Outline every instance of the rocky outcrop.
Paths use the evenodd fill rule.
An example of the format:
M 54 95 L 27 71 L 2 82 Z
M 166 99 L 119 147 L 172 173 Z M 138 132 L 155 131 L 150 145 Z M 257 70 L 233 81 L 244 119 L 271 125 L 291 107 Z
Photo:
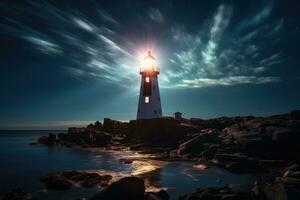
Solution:
M 128 140 L 132 142 L 132 141 L 137 140 L 140 142 L 150 145 L 154 147 L 156 146 L 165 147 L 177 147 L 181 140 L 185 138 L 189 133 L 197 133 L 198 129 L 193 126 L 194 125 L 183 123 L 180 121 L 173 118 L 155 118 L 157 119 L 152 119 L 134 120 L 130 121 L 129 125 L 129 129 Z
M 38 142 L 43 144 L 50 145 L 58 145 L 60 143 L 59 139 L 57 135 L 53 133 L 49 133 L 49 135 L 47 136 L 43 136 L 38 139 Z
M 125 177 L 113 183 L 106 188 L 89 199 L 90 200 L 112 200 L 119 199 L 140 200 L 169 200 L 169 197 L 166 191 L 162 190 L 156 193 L 152 192 L 145 192 L 145 188 L 143 179 L 136 177 Z
M 218 134 L 220 133 L 216 130 L 209 130 L 209 131 L 201 133 L 200 134 L 185 142 L 180 145 L 177 151 L 177 154 L 180 155 L 187 155 L 185 154 L 192 155 L 198 155 L 203 152 L 203 153 L 206 156 L 210 157 L 209 153 L 210 154 L 213 154 L 213 148 L 208 148 L 210 144 L 215 143 L 213 144 L 221 142 L 219 140 Z
M 40 177 L 40 181 L 45 183 L 45 184 L 48 189 L 59 190 L 65 190 L 70 189 L 73 185 L 73 183 L 65 177 L 59 174 L 55 174 L 51 175 L 48 175 Z
M 139 200 L 144 198 L 145 189 L 144 185 L 144 181 L 142 179 L 135 177 L 125 177 L 116 182 L 111 184 L 111 185 L 100 192 L 94 196 L 89 199 L 92 200 L 105 200 L 124 199 Z
M 255 183 L 253 188 L 252 191 L 254 192 L 256 199 L 269 200 L 293 200 L 300 199 L 300 169 L 299 164 L 291 164 L 284 168 L 277 178 L 273 178 L 266 181 L 260 181 Z
M 39 143 L 45 144 L 48 145 L 58 145 L 73 146 L 75 145 L 83 147 L 102 147 L 107 146 L 110 142 L 112 138 L 112 136 L 106 132 L 100 131 L 92 132 L 94 131 L 80 131 L 76 132 L 72 131 L 66 134 L 62 133 L 55 135 L 57 134 L 50 134 L 47 136 L 42 136 L 42 137 L 38 139 Z
M 250 158 L 244 155 L 230 154 L 216 154 L 215 157 L 216 162 L 220 164 L 220 165 L 224 167 L 228 170 L 232 172 L 239 173 L 253 173 L 262 172 L 262 168 L 259 165 L 259 163 L 257 159 Z
M 108 118 L 104 118 L 103 129 L 104 131 L 115 134 L 127 134 L 129 129 L 128 129 L 129 127 L 129 123 L 127 122 L 122 122 L 115 120 L 113 120 Z
M 189 194 L 183 196 L 178 199 L 181 200 L 208 200 L 254 200 L 253 194 L 243 188 L 225 186 L 227 187 L 217 188 L 200 188 L 193 192 Z
M 217 129 L 221 130 L 227 127 L 229 127 L 237 123 L 239 123 L 255 118 L 252 116 L 248 116 L 244 117 L 222 117 L 218 118 L 210 119 L 205 120 L 197 118 L 191 118 L 190 121 L 191 124 L 196 126 L 200 129 L 208 129 L 206 128 L 213 129 Z
M 228 134 L 232 136 L 241 149 L 242 152 L 247 155 L 257 156 L 262 158 L 269 159 L 299 160 L 299 158 L 300 146 L 298 145 L 300 141 L 300 121 L 293 117 L 294 120 L 290 120 L 291 116 L 295 115 L 295 110 L 288 115 L 287 114 L 281 115 L 277 115 L 264 118 L 256 118 L 249 120 L 242 123 L 238 123 L 230 127 L 225 128 L 223 131 Z
M 85 187 L 107 186 L 110 181 L 113 177 L 110 175 L 101 175 L 97 173 L 93 172 L 81 171 L 65 171 L 67 172 L 62 172 L 50 174 L 40 177 L 40 181 L 44 183 L 45 183 L 46 187 L 50 189 L 57 190 L 65 190 L 69 189 L 75 185 L 79 185 Z

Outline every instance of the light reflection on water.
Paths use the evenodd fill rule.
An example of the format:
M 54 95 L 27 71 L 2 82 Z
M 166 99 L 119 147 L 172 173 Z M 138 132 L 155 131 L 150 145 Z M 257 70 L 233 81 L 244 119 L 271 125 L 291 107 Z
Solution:
M 40 136 L 46 134 L 46 132 L 14 132 L 6 133 L 0 132 L 0 195 L 14 188 L 20 187 L 34 194 L 35 199 L 72 199 L 90 196 L 96 192 L 100 188 L 75 188 L 64 192 L 56 191 L 47 191 L 39 181 L 40 176 L 51 172 L 67 170 L 102 170 L 115 176 L 113 181 L 125 176 L 137 175 L 143 177 L 148 191 L 156 191 L 162 188 L 167 189 L 172 199 L 176 199 L 180 195 L 190 192 L 199 187 L 220 187 L 229 184 L 246 184 L 251 185 L 256 178 L 252 175 L 242 175 L 232 174 L 222 169 L 213 167 L 205 169 L 205 167 L 198 164 L 202 163 L 180 162 L 170 162 L 154 160 L 150 160 L 139 154 L 127 151 L 117 152 L 114 151 L 104 152 L 98 149 L 94 149 L 86 150 L 61 147 L 47 147 L 43 145 L 30 145 L 29 143 Z M 133 161 L 130 165 L 120 161 L 120 159 L 132 159 Z

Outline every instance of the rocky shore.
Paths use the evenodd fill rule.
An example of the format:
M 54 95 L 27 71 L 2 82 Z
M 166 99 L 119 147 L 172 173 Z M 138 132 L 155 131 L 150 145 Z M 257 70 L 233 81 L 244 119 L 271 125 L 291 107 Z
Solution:
M 241 117 L 224 117 L 206 120 L 197 118 L 183 119 L 166 118 L 142 120 L 133 120 L 129 122 L 122 122 L 105 118 L 103 124 L 98 121 L 83 128 L 69 128 L 68 133 L 52 134 L 39 138 L 39 143 L 49 145 L 60 145 L 68 147 L 97 148 L 108 150 L 119 150 L 126 149 L 149 155 L 154 159 L 169 160 L 188 160 L 203 163 L 209 166 L 214 165 L 222 167 L 233 173 L 248 173 L 263 174 L 263 178 L 256 181 L 251 190 L 240 187 L 227 186 L 222 188 L 200 188 L 189 194 L 182 196 L 179 200 L 210 199 L 232 200 L 237 199 L 260 199 L 264 200 L 279 199 L 300 199 L 300 111 L 293 111 L 289 113 L 265 117 L 255 117 L 251 116 Z M 145 185 L 142 177 L 126 177 L 115 181 L 110 174 L 102 174 L 90 172 L 70 171 L 72 172 L 61 172 L 41 177 L 47 188 L 62 190 L 78 185 L 85 187 L 100 187 L 104 189 L 94 196 L 89 198 L 94 200 L 101 199 L 169 199 L 167 192 L 162 190 L 157 193 L 145 192 Z M 131 164 L 133 160 L 123 160 L 127 163 Z M 2 199 L 19 199 L 5 197 Z

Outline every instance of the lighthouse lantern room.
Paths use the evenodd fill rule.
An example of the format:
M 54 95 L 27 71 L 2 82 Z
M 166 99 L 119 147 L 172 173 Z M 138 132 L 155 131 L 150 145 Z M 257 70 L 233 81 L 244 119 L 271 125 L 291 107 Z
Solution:
M 141 82 L 139 100 L 137 115 L 137 119 L 143 119 L 158 118 L 162 117 L 162 113 L 160 97 L 158 79 L 159 72 L 159 68 L 157 67 L 155 58 L 152 56 L 150 51 L 148 51 L 148 55 L 144 58 L 142 67 L 140 68 Z

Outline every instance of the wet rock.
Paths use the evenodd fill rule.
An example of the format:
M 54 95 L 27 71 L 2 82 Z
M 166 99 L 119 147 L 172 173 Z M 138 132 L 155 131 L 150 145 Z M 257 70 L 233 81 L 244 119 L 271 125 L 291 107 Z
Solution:
M 225 167 L 228 171 L 236 173 L 258 173 L 262 172 L 262 168 L 256 163 L 258 162 L 233 162 L 226 164 Z
M 115 120 L 113 120 L 108 118 L 104 118 L 103 126 L 103 130 L 109 133 L 118 134 L 128 134 L 129 127 L 127 122 L 122 122 Z
M 95 146 L 99 147 L 104 146 L 110 143 L 110 142 L 112 138 L 113 137 L 109 134 L 105 132 L 97 132 L 93 134 L 93 137 Z
M 223 117 L 212 119 L 204 120 L 197 118 L 191 118 L 190 122 L 192 123 L 190 124 L 197 125 L 200 129 L 204 129 L 206 128 L 222 130 L 223 129 L 226 127 L 232 126 L 234 124 L 242 122 L 246 120 L 248 120 L 254 118 L 250 116 L 248 117 Z
M 169 200 L 169 198 L 170 198 L 168 194 L 165 190 L 161 190 L 156 194 L 161 197 L 161 199 L 165 200 Z
M 48 144 L 59 144 L 67 146 L 72 146 L 91 147 L 102 147 L 106 146 L 110 143 L 112 139 L 111 135 L 105 132 L 101 131 L 92 131 L 87 129 L 77 130 L 77 128 L 75 132 L 75 130 L 69 130 L 68 134 L 65 134 L 61 133 L 57 135 L 49 135 L 48 137 L 44 136 L 39 139 L 40 144 L 41 143 Z
M 113 177 L 110 175 L 101 175 L 97 173 L 92 172 L 80 171 L 67 171 L 65 172 L 61 172 L 47 175 L 40 178 L 41 181 L 44 182 L 49 189 L 59 190 L 63 190 L 70 189 L 74 184 L 78 184 L 84 187 L 106 186 L 107 186 L 110 181 Z
M 230 154 L 216 154 L 215 157 L 216 160 L 220 162 L 248 162 L 249 160 L 249 158 L 248 157 L 244 155 Z
M 103 131 L 102 123 L 98 121 L 97 120 L 94 124 L 92 123 L 87 126 L 86 129 L 93 131 Z
M 59 133 L 57 136 L 59 140 L 64 141 L 66 141 L 68 139 L 68 135 L 64 133 Z
M 30 194 L 21 189 L 17 188 L 6 194 L 1 198 L 0 199 L 3 200 L 29 200 L 31 199 Z
M 287 129 L 283 130 L 277 131 L 274 132 L 272 140 L 278 144 L 279 145 L 289 145 L 285 147 L 288 148 L 295 147 L 295 148 L 299 147 L 300 137 L 300 129 Z
M 110 181 L 112 178 L 112 176 L 110 175 L 101 175 L 97 173 L 92 172 L 80 171 L 65 171 L 67 172 L 62 172 L 62 176 L 66 177 L 69 180 L 73 182 L 78 184 L 78 183 L 82 186 L 86 187 L 105 186 L 107 186 Z
M 45 183 L 45 184 L 48 189 L 59 190 L 65 190 L 70 189 L 73 185 L 74 184 L 65 177 L 58 174 L 53 174 L 55 175 L 50 175 L 42 176 L 40 179 L 40 181 Z
M 295 171 L 287 170 L 283 175 L 283 177 L 289 177 L 296 178 L 300 178 L 300 171 Z
M 283 183 L 279 182 L 274 182 L 272 183 L 264 184 L 263 189 L 264 194 L 268 200 L 288 200 L 288 199 L 285 187 Z
M 134 160 L 135 159 L 125 158 L 121 158 L 123 159 L 119 159 L 119 161 L 125 164 L 131 164 Z
M 203 159 L 208 160 L 213 159 L 217 151 L 215 148 L 212 148 L 205 150 L 200 154 L 201 158 L 205 158 Z
M 169 200 L 170 198 L 168 194 L 165 190 L 161 190 L 158 192 L 147 192 L 145 195 L 145 200 Z
M 277 180 L 279 180 L 283 183 L 289 185 L 300 185 L 300 179 L 298 178 L 286 177 L 282 177 Z
M 140 200 L 144 199 L 145 191 L 144 180 L 136 177 L 125 177 L 113 183 L 109 186 L 89 199 L 90 200 L 106 200 L 125 199 L 136 200 Z
M 43 136 L 38 139 L 38 142 L 43 144 L 50 145 L 56 145 L 60 143 L 60 140 L 59 139 L 55 134 L 51 133 L 47 136 Z
M 253 173 L 262 172 L 262 168 L 259 165 L 259 164 L 258 160 L 252 158 L 248 158 L 248 157 L 243 155 L 227 154 L 216 154 L 215 159 L 219 164 L 225 166 L 226 169 L 232 172 L 237 173 Z
M 205 133 L 203 133 L 180 145 L 177 151 L 178 154 L 180 155 L 189 154 L 194 155 L 199 154 L 206 149 L 204 145 L 209 142 L 219 142 L 218 133 L 218 132 L 213 130 Z M 213 152 L 207 152 L 207 154 L 211 153 Z
M 237 189 L 228 187 L 224 187 L 222 188 L 205 188 L 197 189 L 196 191 L 179 198 L 179 200 L 227 200 L 242 200 L 240 199 L 247 200 L 254 200 L 252 193 L 244 189 Z
M 252 189 L 253 195 L 255 198 L 256 199 L 260 200 L 264 200 L 265 198 L 265 196 L 262 188 L 260 184 L 259 184 L 256 180 Z
M 222 195 L 221 200 L 240 200 L 240 197 L 236 194 L 224 194 L 226 195 Z

